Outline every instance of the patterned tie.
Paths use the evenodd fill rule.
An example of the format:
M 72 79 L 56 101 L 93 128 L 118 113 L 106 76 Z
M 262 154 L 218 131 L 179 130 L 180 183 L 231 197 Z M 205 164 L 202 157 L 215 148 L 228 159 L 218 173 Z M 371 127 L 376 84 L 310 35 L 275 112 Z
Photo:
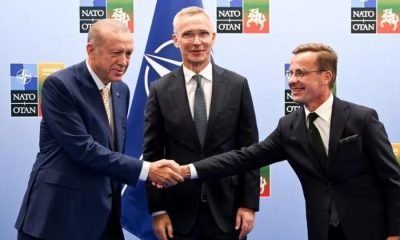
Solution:
M 194 105 L 194 120 L 197 132 L 201 145 L 203 146 L 207 128 L 207 116 L 205 100 L 203 88 L 202 89 L 201 82 L 202 76 L 200 75 L 194 75 L 193 78 L 197 83 L 195 92 Z
M 110 90 L 106 87 L 105 87 L 101 89 L 101 91 L 102 99 L 104 104 L 108 119 L 109 124 L 112 129 L 112 117 L 110 105 Z
M 202 76 L 200 75 L 194 75 L 193 78 L 197 83 L 195 92 L 194 105 L 194 120 L 199 140 L 200 140 L 201 146 L 203 149 L 207 126 L 207 116 L 205 100 L 204 92 L 201 83 Z M 207 199 L 206 186 L 204 182 L 202 182 L 201 187 L 200 202 L 207 202 Z
M 313 112 L 308 115 L 308 121 L 309 125 L 308 130 L 308 139 L 313 151 L 323 167 L 327 167 L 327 157 L 321 136 L 317 128 L 314 124 L 314 119 L 318 118 L 318 114 L 314 112 Z

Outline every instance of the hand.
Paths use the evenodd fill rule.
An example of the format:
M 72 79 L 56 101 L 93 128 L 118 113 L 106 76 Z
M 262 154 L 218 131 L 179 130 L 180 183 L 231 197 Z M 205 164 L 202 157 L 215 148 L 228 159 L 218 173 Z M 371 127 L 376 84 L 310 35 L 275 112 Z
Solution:
M 178 164 L 172 160 L 169 160 L 163 159 L 158 161 L 150 163 L 150 168 L 148 176 L 148 178 L 152 183 L 158 187 L 169 187 L 173 185 L 175 185 L 179 182 L 183 182 L 183 178 L 180 174 L 180 168 Z
M 400 240 L 400 236 L 390 236 L 385 240 Z
M 159 215 L 153 217 L 152 226 L 153 226 L 153 230 L 156 236 L 159 240 L 168 240 L 167 235 L 167 233 L 169 238 L 173 238 L 173 228 L 169 217 L 167 213 L 163 213 Z
M 190 170 L 189 165 L 180 165 L 180 175 L 185 179 L 189 179 L 191 178 L 191 174 Z
M 237 231 L 240 227 L 241 231 L 240 232 L 239 239 L 245 238 L 244 237 L 250 232 L 254 226 L 255 215 L 254 210 L 247 208 L 239 208 L 237 212 L 236 219 L 236 223 L 235 228 Z

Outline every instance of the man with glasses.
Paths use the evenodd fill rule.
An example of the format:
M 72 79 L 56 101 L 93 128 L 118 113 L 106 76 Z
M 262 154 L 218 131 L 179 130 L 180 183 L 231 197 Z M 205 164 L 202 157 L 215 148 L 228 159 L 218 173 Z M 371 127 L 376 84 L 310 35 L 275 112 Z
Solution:
M 339 99 L 332 94 L 337 72 L 337 56 L 334 50 L 327 45 L 311 43 L 301 45 L 294 49 L 289 70 L 286 74 L 288 78 L 293 99 L 302 105 L 301 109 L 281 118 L 276 129 L 263 141 L 246 148 L 211 157 L 188 166 L 181 166 L 181 173 L 187 177 L 205 179 L 219 177 L 252 169 L 284 160 L 288 161 L 298 176 L 304 191 L 306 205 L 308 236 L 309 240 L 392 240 L 399 239 L 400 231 L 400 167 L 395 157 L 383 125 L 379 120 L 375 110 Z
M 174 32 L 172 37 L 175 45 L 180 50 L 183 63 L 182 67 L 175 70 L 154 82 L 151 88 L 145 113 L 144 140 L 144 160 L 157 160 L 160 156 L 175 160 L 181 164 L 187 164 L 212 155 L 247 146 L 258 141 L 258 134 L 255 115 L 249 87 L 245 77 L 211 63 L 211 50 L 216 36 L 209 17 L 203 9 L 196 7 L 189 7 L 182 10 L 176 14 L 173 23 Z M 166 189 L 159 189 L 148 185 L 149 208 L 153 216 L 153 228 L 158 238 L 164 240 L 172 238 L 178 240 L 234 240 L 245 237 L 253 228 L 255 213 L 259 207 L 259 169 L 234 176 L 210 181 L 189 181 L 180 185 Z

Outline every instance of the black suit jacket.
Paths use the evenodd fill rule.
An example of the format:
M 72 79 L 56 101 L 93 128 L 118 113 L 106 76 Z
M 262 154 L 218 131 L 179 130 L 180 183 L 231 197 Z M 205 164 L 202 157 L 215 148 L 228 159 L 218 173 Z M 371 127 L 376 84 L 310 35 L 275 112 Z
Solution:
M 111 90 L 113 106 L 115 143 L 114 148 L 116 152 L 111 152 L 112 135 L 103 102 L 98 88 L 90 75 L 85 62 L 75 65 L 57 72 L 49 76 L 44 83 L 42 94 L 42 108 L 43 116 L 40 127 L 40 151 L 33 166 L 28 185 L 19 214 L 15 225 L 17 229 L 38 238 L 64 240 L 98 240 L 105 229 L 111 213 L 113 196 L 115 205 L 120 201 L 120 185 L 110 180 L 120 181 L 131 185 L 135 185 L 142 167 L 142 162 L 119 153 L 124 150 L 125 134 L 127 122 L 126 118 L 129 104 L 129 88 L 121 81 L 112 83 Z M 114 206 L 115 214 L 116 225 L 119 225 L 119 207 Z M 121 228 L 116 227 L 121 239 L 123 237 Z
M 372 109 L 341 100 L 335 97 L 332 112 L 329 146 L 328 166 L 325 170 L 319 165 L 307 142 L 304 107 L 280 119 L 278 126 L 264 141 L 238 151 L 212 157 L 202 161 L 194 163 L 200 178 L 209 178 L 223 176 L 266 165 L 279 161 L 287 159 L 299 178 L 304 192 L 306 207 L 309 240 L 327 240 L 330 200 L 334 199 L 341 223 L 347 240 L 358 240 L 362 239 L 377 240 L 382 240 L 391 235 L 400 235 L 400 168 L 395 157 L 383 125 L 378 119 L 376 111 Z
M 207 131 L 204 146 L 202 151 L 189 106 L 182 67 L 170 73 L 153 83 L 149 95 L 145 113 L 144 152 L 144 159 L 152 161 L 163 158 L 172 159 L 181 164 L 188 164 L 209 156 L 246 146 L 258 141 L 258 133 L 253 105 L 247 81 L 244 77 L 213 64 L 212 96 Z M 233 231 L 235 218 L 238 207 L 244 207 L 253 209 L 257 211 L 259 206 L 259 170 L 254 170 L 243 174 L 212 181 L 206 181 L 206 191 L 210 207 L 218 225 L 223 231 Z M 160 190 L 147 186 L 150 212 L 165 210 L 170 216 L 175 232 L 184 233 L 189 231 L 193 226 L 199 209 L 201 185 L 201 181 L 188 181 L 174 187 Z

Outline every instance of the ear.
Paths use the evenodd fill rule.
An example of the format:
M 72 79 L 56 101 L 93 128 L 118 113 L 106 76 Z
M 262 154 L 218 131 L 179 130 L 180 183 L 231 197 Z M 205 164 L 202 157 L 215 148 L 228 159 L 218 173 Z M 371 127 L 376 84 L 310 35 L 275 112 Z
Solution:
M 178 48 L 179 48 L 179 45 L 176 33 L 173 33 L 172 35 L 172 39 L 175 47 Z
M 331 71 L 324 71 L 324 83 L 328 85 L 329 85 L 332 80 L 333 75 Z
M 94 47 L 93 43 L 89 43 L 91 42 L 87 43 L 86 48 L 87 54 L 89 58 L 93 58 L 94 56 L 95 47 Z

